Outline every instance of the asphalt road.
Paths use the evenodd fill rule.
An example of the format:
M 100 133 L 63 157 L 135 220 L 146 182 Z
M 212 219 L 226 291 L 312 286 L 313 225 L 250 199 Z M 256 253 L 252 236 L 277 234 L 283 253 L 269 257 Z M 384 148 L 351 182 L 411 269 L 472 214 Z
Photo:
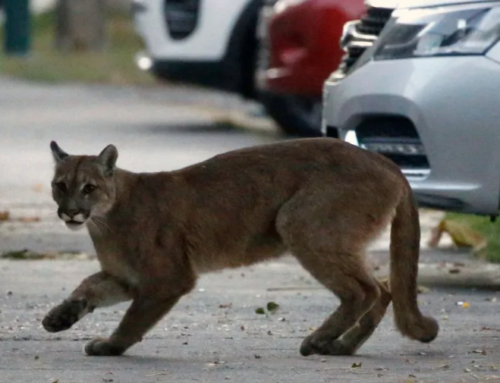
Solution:
M 63 299 L 78 282 L 97 268 L 96 260 L 0 261 L 0 382 L 56 382 L 61 383 L 128 382 L 396 382 L 500 382 L 500 294 L 486 291 L 433 289 L 420 297 L 422 310 L 437 317 L 441 325 L 441 333 L 434 343 L 424 345 L 402 338 L 394 328 L 391 310 L 377 331 L 355 357 L 301 357 L 298 351 L 301 340 L 329 314 L 339 302 L 320 287 L 290 257 L 265 265 L 202 276 L 195 291 L 186 297 L 137 345 L 121 358 L 91 358 L 81 354 L 83 343 L 95 336 L 106 336 L 117 324 L 127 305 L 100 310 L 85 318 L 71 330 L 57 334 L 46 333 L 39 323 L 49 308 Z M 150 171 L 176 169 L 227 150 L 277 140 L 277 135 L 236 128 L 220 123 L 223 113 L 247 111 L 248 106 L 234 99 L 215 94 L 179 88 L 171 90 L 37 85 L 0 79 L 0 211 L 8 211 L 11 219 L 0 223 L 0 252 L 28 248 L 35 251 L 76 250 L 92 254 L 93 249 L 85 233 L 67 231 L 53 215 L 54 207 L 48 191 L 53 168 L 48 142 L 54 139 L 69 153 L 97 153 L 111 142 L 120 150 L 119 166 L 133 170 Z M 281 305 L 276 314 L 258 315 L 255 310 L 270 301 Z
M 337 303 L 328 292 L 319 286 L 290 259 L 281 261 L 246 269 L 223 272 L 202 277 L 194 291 L 180 301 L 170 314 L 157 324 L 143 341 L 129 350 L 125 356 L 116 358 L 86 357 L 82 352 L 83 343 L 96 336 L 105 336 L 113 330 L 123 314 L 126 305 L 99 310 L 83 319 L 70 330 L 56 334 L 46 333 L 41 327 L 40 321 L 51 306 L 63 299 L 79 280 L 97 269 L 97 261 L 4 261 L 0 263 L 0 381 L 22 383 L 34 382 L 85 383 L 118 382 L 263 382 L 267 383 L 304 382 L 473 382 L 500 381 L 500 343 L 499 304 L 491 299 L 500 297 L 494 293 L 457 290 L 434 290 L 419 297 L 422 310 L 437 317 L 441 325 L 441 333 L 433 343 L 427 345 L 405 339 L 395 330 L 391 310 L 370 340 L 363 346 L 356 357 L 301 357 L 298 351 L 302 339 L 330 313 Z M 281 306 L 274 314 L 260 315 L 254 311 L 272 301 Z M 469 302 L 469 308 L 457 305 L 458 300 Z

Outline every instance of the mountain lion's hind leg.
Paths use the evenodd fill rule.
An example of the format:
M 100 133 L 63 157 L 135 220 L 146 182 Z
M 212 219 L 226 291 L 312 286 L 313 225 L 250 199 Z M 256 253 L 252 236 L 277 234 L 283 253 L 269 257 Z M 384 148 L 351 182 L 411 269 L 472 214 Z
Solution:
M 355 261 L 359 257 L 354 254 L 329 254 L 335 261 L 324 261 L 324 257 L 316 256 L 316 262 L 311 262 L 301 256 L 297 256 L 300 263 L 322 284 L 336 295 L 340 300 L 340 305 L 335 312 L 328 317 L 321 326 L 310 335 L 303 340 L 300 351 L 303 356 L 315 354 L 326 355 L 348 355 L 353 353 L 347 349 L 339 346 L 338 339 L 344 334 L 357 325 L 362 316 L 369 312 L 380 299 L 380 290 L 375 279 L 361 266 L 361 262 Z M 292 253 L 296 254 L 292 249 Z
M 313 198 L 305 193 L 300 194 L 283 206 L 278 215 L 277 228 L 284 242 L 291 252 L 306 270 L 316 279 L 339 298 L 340 306 L 324 322 L 317 330 L 303 340 L 300 350 L 302 355 L 307 356 L 312 354 L 331 355 L 339 355 L 352 354 L 358 347 L 350 347 L 356 343 L 361 343 L 369 337 L 376 326 L 377 318 L 384 310 L 377 308 L 374 317 L 370 315 L 363 320 L 362 328 L 350 334 L 350 344 L 345 344 L 337 340 L 355 326 L 359 326 L 358 321 L 380 301 L 381 291 L 379 284 L 365 265 L 364 253 L 368 240 L 374 237 L 381 228 L 366 224 L 365 214 L 358 214 L 360 209 L 344 209 L 342 195 L 338 203 L 330 198 L 324 203 L 322 195 L 316 193 Z
M 334 341 L 330 348 L 335 355 L 352 355 L 366 342 L 373 333 L 385 315 L 387 308 L 392 299 L 387 283 L 378 282 L 381 294 L 379 299 L 370 311 L 369 311 L 362 316 L 358 323 L 338 339 Z
M 84 279 L 78 287 L 74 290 L 70 296 L 59 305 L 50 310 L 42 322 L 44 328 L 50 332 L 57 332 L 69 329 L 75 323 L 87 314 L 91 312 L 96 308 L 109 306 L 132 299 L 132 294 L 128 286 L 112 276 L 104 272 L 99 272 Z

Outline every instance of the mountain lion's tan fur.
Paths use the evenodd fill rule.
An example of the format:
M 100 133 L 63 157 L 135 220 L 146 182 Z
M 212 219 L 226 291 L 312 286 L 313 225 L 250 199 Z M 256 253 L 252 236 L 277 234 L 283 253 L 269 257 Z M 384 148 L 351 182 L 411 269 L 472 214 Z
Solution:
M 53 142 L 51 146 L 56 163 L 52 194 L 59 207 L 58 214 L 72 228 L 86 225 L 95 246 L 102 271 L 85 279 L 64 302 L 50 311 L 42 322 L 46 330 L 53 332 L 67 329 L 86 314 L 97 308 L 129 300 L 133 301 L 118 327 L 109 338 L 91 340 L 84 349 L 88 355 L 119 355 L 141 339 L 194 285 L 200 273 L 247 265 L 281 256 L 288 250 L 309 273 L 340 299 L 340 306 L 321 326 L 304 340 L 300 349 L 301 355 L 320 354 L 339 355 L 352 354 L 369 338 L 383 317 L 392 297 L 388 287 L 376 280 L 365 266 L 364 257 L 367 246 L 391 221 L 391 286 L 396 325 L 402 334 L 416 340 L 429 343 L 437 336 L 438 326 L 435 319 L 421 315 L 416 300 L 420 232 L 418 215 L 409 184 L 397 166 L 383 156 L 366 151 L 335 139 L 321 138 L 295 140 L 229 152 L 177 171 L 156 173 L 134 173 L 116 168 L 117 150 L 111 144 L 97 156 L 74 156 L 66 154 Z

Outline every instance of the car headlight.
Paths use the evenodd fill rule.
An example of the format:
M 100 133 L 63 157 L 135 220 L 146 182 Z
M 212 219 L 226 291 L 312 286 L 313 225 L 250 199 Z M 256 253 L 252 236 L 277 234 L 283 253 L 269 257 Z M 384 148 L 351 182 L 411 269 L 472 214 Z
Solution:
M 449 7 L 443 8 L 406 10 L 393 12 L 393 17 L 395 21 L 390 29 L 386 31 L 377 43 L 374 55 L 374 60 L 380 60 L 453 55 L 478 55 L 483 54 L 500 38 L 500 7 L 484 6 L 480 7 L 474 6 Z

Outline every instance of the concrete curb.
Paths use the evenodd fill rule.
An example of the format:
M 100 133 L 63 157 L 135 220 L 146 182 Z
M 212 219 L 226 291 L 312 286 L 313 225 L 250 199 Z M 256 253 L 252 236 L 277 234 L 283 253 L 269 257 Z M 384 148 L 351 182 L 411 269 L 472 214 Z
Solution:
M 500 291 L 500 265 L 476 261 L 462 263 L 454 263 L 450 262 L 440 263 L 419 263 L 419 270 L 418 283 L 425 286 L 464 288 L 474 288 Z M 389 270 L 388 265 L 378 268 L 374 273 L 379 278 L 383 278 L 389 276 Z
M 234 128 L 243 130 L 244 131 L 250 131 L 254 134 L 258 134 L 273 138 L 277 138 L 281 137 L 279 129 L 271 119 L 265 116 L 252 116 L 250 112 L 246 111 L 230 110 L 225 111 L 215 108 L 207 108 L 205 110 L 212 114 L 212 117 L 215 122 L 231 124 Z M 286 137 L 282 136 L 284 140 Z

